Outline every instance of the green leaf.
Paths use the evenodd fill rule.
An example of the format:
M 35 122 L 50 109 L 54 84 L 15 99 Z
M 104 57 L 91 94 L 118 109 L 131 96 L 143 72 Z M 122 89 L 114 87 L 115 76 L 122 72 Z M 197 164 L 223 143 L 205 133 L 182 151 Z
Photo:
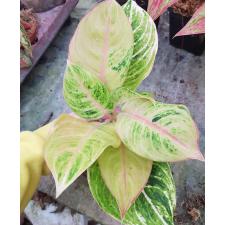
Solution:
M 129 0 L 123 6 L 123 8 L 130 21 L 132 27 L 134 38 L 134 47 L 133 54 L 129 70 L 126 76 L 126 79 L 123 85 L 131 89 L 136 89 L 139 84 L 149 75 L 152 69 L 157 51 L 158 47 L 158 37 L 156 28 L 154 22 L 147 12 L 137 5 L 135 1 Z
M 48 139 L 44 150 L 45 152 L 45 159 L 47 163 L 48 167 L 51 171 L 53 175 L 56 185 L 56 193 L 57 197 L 78 177 L 91 165 L 94 163 L 101 154 L 108 146 L 112 146 L 116 148 L 120 146 L 120 141 L 114 130 L 113 124 L 108 124 L 93 122 L 88 122 L 74 118 L 74 117 L 69 115 L 63 114 L 55 121 L 50 135 Z
M 113 90 L 118 87 L 122 86 L 130 63 L 133 51 L 133 33 L 129 21 L 122 8 L 115 0 L 107 0 L 98 4 L 81 20 L 71 41 L 69 49 L 69 56 L 68 63 L 75 66 L 79 66 L 84 71 L 101 80 L 109 90 Z
M 129 98 L 121 103 L 119 102 L 117 106 L 117 112 L 121 112 L 117 115 L 117 119 L 115 127 L 118 134 L 123 142 L 130 150 L 143 157 L 156 161 L 170 162 L 182 160 L 189 158 L 194 159 L 204 160 L 199 148 L 198 143 L 199 136 L 197 128 L 191 117 L 190 113 L 186 107 L 182 105 L 169 104 L 165 104 L 158 102 L 151 101 L 150 99 L 144 98 Z
M 123 224 L 130 225 L 173 225 L 173 212 L 175 208 L 176 204 L 176 194 L 175 187 L 173 179 L 170 168 L 168 163 L 164 163 L 154 162 L 153 164 L 152 171 L 150 177 L 146 186 L 142 192 L 134 203 L 125 215 L 124 219 L 121 222 L 119 209 L 117 205 L 116 200 L 110 192 L 105 183 L 103 179 L 99 167 L 99 165 L 96 161 L 88 170 L 88 180 L 90 189 L 93 196 L 96 201 L 99 205 L 102 210 Z
M 66 70 L 64 82 L 64 96 L 65 100 L 72 110 L 79 116 L 83 118 L 91 120 L 98 119 L 104 117 L 110 117 L 110 111 L 109 107 L 110 99 L 110 94 L 108 90 L 102 82 L 96 77 L 81 68 L 82 67 L 76 66 L 68 65 Z
M 100 157 L 99 156 L 98 162 L 102 177 L 106 185 L 116 200 L 120 211 L 121 218 L 123 218 L 126 212 L 139 195 L 144 188 L 149 178 L 152 166 L 152 161 L 141 157 L 128 150 L 123 144 L 120 147 L 116 149 L 112 147 L 108 147 Z

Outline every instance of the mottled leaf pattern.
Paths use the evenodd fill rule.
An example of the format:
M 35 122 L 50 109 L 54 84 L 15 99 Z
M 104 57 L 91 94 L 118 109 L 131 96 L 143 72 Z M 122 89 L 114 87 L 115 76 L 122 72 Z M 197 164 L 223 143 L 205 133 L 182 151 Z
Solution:
M 197 128 L 187 108 L 183 105 L 165 104 L 158 102 L 154 102 L 149 99 L 143 98 L 128 98 L 127 101 L 118 104 L 117 108 L 119 108 L 120 113 L 117 115 L 116 130 L 124 144 L 132 151 L 141 156 L 156 161 L 161 161 L 170 162 L 182 160 L 189 158 L 203 160 L 203 157 L 200 152 L 198 145 L 198 140 L 199 136 Z
M 108 116 L 110 117 L 109 113 L 110 101 L 110 95 L 109 91 L 101 81 L 96 77 L 81 68 L 82 67 L 69 65 L 68 66 L 65 73 L 64 86 L 64 96 L 65 100 L 72 110 L 79 116 L 83 118 L 91 120 L 100 118 L 104 116 Z
M 132 27 L 134 39 L 134 47 L 133 54 L 128 73 L 127 73 L 124 85 L 125 86 L 131 89 L 136 89 L 139 84 L 149 75 L 152 69 L 157 51 L 158 47 L 158 37 L 156 28 L 154 22 L 147 12 L 137 5 L 135 1 L 129 0 L 123 6 L 124 10 L 130 21 Z
M 99 205 L 105 212 L 121 222 L 123 224 L 128 225 L 173 225 L 173 212 L 175 208 L 176 202 L 176 194 L 175 187 L 173 179 L 169 165 L 165 163 L 154 162 L 153 164 L 152 171 L 150 177 L 146 186 L 135 202 L 130 208 L 125 215 L 124 219 L 121 221 L 119 209 L 117 205 L 116 200 L 112 195 L 106 185 L 101 175 L 98 163 L 97 162 L 88 169 L 88 178 L 89 186 L 93 196 Z
M 205 3 L 203 3 L 188 22 L 175 36 L 175 37 L 178 36 L 189 35 L 205 33 Z
M 149 99 L 154 102 L 156 102 L 155 101 L 152 96 L 152 94 L 145 92 L 136 92 L 129 89 L 125 87 L 122 87 L 117 89 L 111 93 L 111 104 L 113 104 L 112 108 L 114 108 L 114 111 L 117 111 L 117 107 L 116 109 L 117 104 L 121 104 L 125 101 L 126 102 L 128 98 L 144 98 Z
M 150 15 L 153 19 L 154 20 L 155 20 L 167 10 L 167 8 L 168 8 L 177 2 L 179 0 L 148 0 L 148 8 L 147 10 Z
M 144 188 L 149 178 L 152 166 L 152 161 L 139 156 L 132 152 L 127 149 L 124 145 L 120 145 L 120 147 L 116 149 L 112 147 L 108 147 L 104 152 L 99 158 L 98 161 L 102 177 L 106 185 L 116 200 L 120 211 L 121 218 L 123 218 L 126 212 L 139 195 Z
M 120 141 L 114 131 L 114 128 L 112 124 L 108 124 L 93 122 L 88 122 L 75 118 L 72 116 L 64 114 L 59 117 L 54 123 L 51 133 L 47 141 L 45 148 L 45 159 L 47 163 L 48 167 L 51 171 L 53 175 L 56 185 L 56 192 L 58 197 L 78 176 L 79 176 L 91 165 L 92 165 L 101 154 L 108 146 L 119 147 Z
M 127 72 L 128 70 L 133 51 L 133 33 L 128 19 L 120 5 L 114 0 L 107 0 L 98 4 L 81 20 L 71 41 L 69 49 L 69 56 L 68 63 L 75 66 L 79 66 L 84 71 L 101 80 L 109 90 L 113 90 L 118 87 L 122 86 Z

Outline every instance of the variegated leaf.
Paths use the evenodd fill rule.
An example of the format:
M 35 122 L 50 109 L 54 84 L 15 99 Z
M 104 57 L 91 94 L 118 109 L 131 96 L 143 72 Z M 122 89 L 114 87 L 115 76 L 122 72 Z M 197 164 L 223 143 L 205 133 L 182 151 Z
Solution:
M 89 119 L 89 120 L 98 119 L 104 117 L 110 117 L 110 95 L 109 91 L 101 81 L 96 77 L 86 71 L 79 66 L 68 65 L 65 73 L 64 84 L 64 96 L 65 100 L 70 107 L 76 114 L 82 118 Z
M 55 121 L 49 137 L 46 144 L 45 149 L 45 159 L 47 163 L 48 167 L 51 171 L 53 175 L 56 185 L 56 195 L 58 196 L 78 177 L 91 165 L 92 165 L 105 149 L 109 146 L 117 147 L 120 145 L 120 141 L 114 130 L 113 124 L 108 124 L 93 122 L 87 122 L 73 117 L 69 115 L 63 114 Z
M 155 96 L 154 93 L 145 91 L 139 92 L 140 95 L 142 95 L 143 98 L 144 96 L 151 99 L 154 99 Z
M 69 64 L 80 67 L 85 73 L 88 73 L 102 81 L 102 83 L 106 85 L 109 90 L 113 90 L 118 87 L 122 86 L 126 74 L 128 70 L 133 51 L 133 33 L 128 19 L 120 5 L 114 0 L 106 0 L 96 5 L 82 20 L 81 20 L 71 41 L 69 49 Z
M 203 3 L 188 22 L 175 36 L 175 37 L 178 36 L 189 35 L 205 33 L 205 3 Z
M 103 178 L 102 178 L 98 163 L 96 161 L 88 170 L 88 181 L 91 192 L 94 198 L 97 202 L 100 207 L 104 211 L 123 224 L 128 225 L 173 225 L 173 212 L 175 208 L 176 204 L 176 192 L 174 183 L 170 168 L 168 163 L 164 163 L 154 162 L 150 176 L 147 184 L 137 199 L 132 205 L 125 215 L 124 219 L 121 222 L 119 209 L 116 200 L 110 192 L 105 183 Z
M 147 12 L 137 5 L 135 1 L 129 0 L 123 6 L 124 10 L 130 21 L 132 27 L 134 38 L 134 47 L 133 54 L 130 66 L 123 86 L 125 86 L 131 89 L 136 89 L 139 84 L 149 75 L 152 69 L 157 51 L 158 47 L 158 37 L 156 28 L 154 22 Z
M 132 204 L 136 199 L 144 188 L 149 178 L 152 166 L 152 161 L 139 156 L 136 154 L 128 150 L 124 145 L 120 145 L 120 147 L 116 149 L 112 147 L 108 147 L 99 158 L 98 162 L 102 177 L 106 185 L 116 200 L 119 208 L 121 218 L 123 218 L 125 214 Z
M 111 95 L 110 100 L 111 98 L 111 104 L 113 104 L 114 105 L 110 108 L 114 108 L 114 114 L 116 110 L 117 112 L 117 108 L 116 107 L 118 103 L 118 101 L 120 105 L 124 101 L 126 102 L 128 98 L 142 98 L 151 99 L 149 100 L 154 101 L 153 97 L 153 94 L 145 92 L 139 92 L 133 91 L 125 87 L 121 87 L 123 88 L 119 88 L 112 92 Z
M 153 19 L 154 20 L 155 20 L 167 10 L 167 8 L 168 8 L 177 2 L 179 0 L 148 0 L 148 8 L 147 10 L 150 15 Z
M 186 107 L 182 105 L 168 104 L 164 104 L 159 102 L 155 102 L 145 98 L 129 98 L 118 105 L 116 110 L 121 112 L 117 115 L 116 130 L 124 144 L 131 150 L 137 154 L 143 157 L 156 161 L 172 162 L 187 159 L 187 158 L 203 160 L 203 157 L 199 149 L 198 142 L 199 136 L 197 128 L 191 117 L 190 113 Z

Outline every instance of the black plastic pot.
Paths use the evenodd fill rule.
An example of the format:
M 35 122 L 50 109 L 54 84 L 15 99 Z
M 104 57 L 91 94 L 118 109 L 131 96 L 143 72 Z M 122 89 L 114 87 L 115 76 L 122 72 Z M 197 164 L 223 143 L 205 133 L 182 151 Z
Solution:
M 128 1 L 126 0 L 115 0 L 121 5 L 122 5 L 126 3 Z
M 148 0 L 136 0 L 136 3 L 142 8 L 147 11 L 148 4 Z
M 175 47 L 181 49 L 183 49 L 195 55 L 202 55 L 205 49 L 205 34 L 189 35 L 174 37 L 176 33 L 182 29 L 191 18 L 192 17 L 185 17 L 179 14 L 173 12 L 172 8 L 170 8 L 169 11 L 169 21 L 170 25 L 169 30 L 169 36 L 170 44 Z
M 136 3 L 142 8 L 146 11 L 147 11 L 148 4 L 148 0 L 136 0 Z M 126 0 L 117 0 L 117 2 L 121 5 L 122 5 L 128 1 Z M 160 16 L 158 19 L 154 21 L 157 28 L 158 30 L 158 23 L 159 25 Z

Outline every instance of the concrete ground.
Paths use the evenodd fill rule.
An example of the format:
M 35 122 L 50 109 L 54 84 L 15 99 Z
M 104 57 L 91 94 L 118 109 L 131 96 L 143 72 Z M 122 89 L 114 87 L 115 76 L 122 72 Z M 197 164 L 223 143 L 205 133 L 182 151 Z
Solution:
M 195 56 L 183 50 L 177 49 L 169 45 L 168 30 L 169 32 L 168 15 L 166 12 L 160 19 L 159 30 L 159 48 L 154 67 L 149 77 L 144 80 L 139 89 L 145 91 L 153 92 L 158 100 L 169 103 L 181 103 L 187 105 L 200 130 L 200 144 L 201 150 L 204 155 L 205 119 L 204 90 L 205 78 L 204 64 L 205 62 L 205 56 Z M 21 130 L 34 130 L 49 121 L 55 118 L 64 112 L 70 112 L 70 110 L 64 102 L 62 94 L 62 84 L 67 56 L 68 45 L 80 19 L 96 0 L 82 0 L 73 11 L 71 15 L 71 20 L 64 25 L 57 36 L 36 66 L 21 86 Z M 204 182 L 205 178 L 204 173 L 204 163 L 193 160 L 181 162 L 172 165 L 177 189 L 177 205 L 175 221 L 176 224 L 188 225 L 193 224 L 200 225 L 204 225 Z M 92 198 L 88 189 L 86 179 L 84 174 L 57 200 L 70 208 L 86 215 L 103 224 L 113 225 L 119 223 L 114 221 L 102 212 Z M 51 196 L 54 196 L 54 184 L 51 177 L 47 177 L 42 179 L 39 189 Z

